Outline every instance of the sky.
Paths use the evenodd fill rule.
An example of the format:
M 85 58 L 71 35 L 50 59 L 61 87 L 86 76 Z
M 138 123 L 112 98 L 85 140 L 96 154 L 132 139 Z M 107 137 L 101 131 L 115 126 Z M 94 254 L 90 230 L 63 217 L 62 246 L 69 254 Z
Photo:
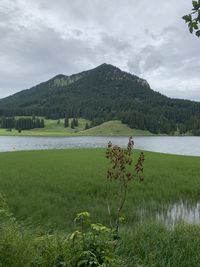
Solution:
M 182 20 L 182 16 L 189 13 L 192 7 L 192 0 L 169 0 L 165 1 L 151 0 L 43 0 L 0 0 L 0 98 L 2 98 L 47 80 L 58 74 L 70 75 L 85 70 L 93 68 L 103 63 L 111 64 L 147 80 L 153 90 L 158 91 L 170 97 L 189 99 L 200 101 L 200 39 L 188 32 L 187 24 Z

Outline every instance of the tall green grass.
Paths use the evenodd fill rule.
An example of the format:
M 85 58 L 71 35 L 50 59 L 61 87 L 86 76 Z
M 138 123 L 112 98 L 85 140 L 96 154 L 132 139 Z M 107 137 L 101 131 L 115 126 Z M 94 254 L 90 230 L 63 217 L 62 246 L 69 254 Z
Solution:
M 177 224 L 174 228 L 168 228 L 164 225 L 156 222 L 148 224 L 142 224 L 134 226 L 128 229 L 127 228 L 123 231 L 120 249 L 120 253 L 126 261 L 128 266 L 157 267 L 193 267 L 200 266 L 200 256 L 198 252 L 200 248 L 200 226 L 198 225 Z
M 87 149 L 73 150 L 67 150 L 36 151 L 24 152 L 0 153 L 0 191 L 5 195 L 10 208 L 19 220 L 25 220 L 47 229 L 71 229 L 73 225 L 72 221 L 76 213 L 84 210 L 88 210 L 96 220 L 104 223 L 108 223 L 107 214 L 107 202 L 111 203 L 111 211 L 115 209 L 118 189 L 118 185 L 106 179 L 106 171 L 108 164 L 105 158 L 105 149 Z M 153 215 L 158 211 L 167 208 L 169 203 L 173 203 L 183 199 L 194 202 L 200 199 L 200 158 L 145 152 L 144 172 L 145 178 L 144 183 L 134 182 L 130 185 L 126 205 L 125 207 L 127 220 L 130 225 L 140 220 L 141 212 L 146 216 Z M 138 151 L 134 151 L 134 156 L 138 157 Z

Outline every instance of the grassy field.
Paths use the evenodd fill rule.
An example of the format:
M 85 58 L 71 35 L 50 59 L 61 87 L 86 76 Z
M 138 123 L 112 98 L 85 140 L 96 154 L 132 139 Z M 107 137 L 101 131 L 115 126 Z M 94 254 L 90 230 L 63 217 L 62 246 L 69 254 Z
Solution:
M 108 164 L 105 158 L 105 149 L 89 149 L 71 150 L 64 150 L 38 151 L 0 153 L 0 191 L 4 194 L 10 208 L 19 221 L 26 221 L 35 229 L 40 228 L 51 233 L 57 230 L 65 235 L 74 227 L 73 220 L 77 212 L 88 211 L 92 214 L 92 221 L 108 224 L 107 201 L 111 204 L 111 211 L 116 209 L 118 186 L 106 179 L 106 171 Z M 142 183 L 135 181 L 130 185 L 124 213 L 128 223 L 121 229 L 121 245 L 118 252 L 127 263 L 128 267 L 138 266 L 147 267 L 195 267 L 200 266 L 200 257 L 198 253 L 200 241 L 200 226 L 178 225 L 172 230 L 160 223 L 149 222 L 150 216 L 161 210 L 166 209 L 169 203 L 173 203 L 182 199 L 194 202 L 200 200 L 200 158 L 145 152 L 145 179 Z M 0 256 L 8 259 L 7 264 L 1 266 L 59 266 L 54 264 L 49 265 L 50 260 L 48 255 L 60 258 L 63 240 L 58 241 L 56 236 L 50 240 L 44 241 L 37 252 L 41 260 L 48 256 L 47 264 L 36 265 L 22 264 L 22 260 L 28 257 L 27 262 L 31 262 L 30 258 L 36 253 L 32 235 L 22 234 L 8 228 L 8 232 L 0 236 L 0 243 L 5 245 L 5 250 L 0 249 Z M 139 224 L 142 213 L 144 217 L 144 222 Z M 134 157 L 138 157 L 139 151 L 134 151 Z
M 115 121 L 109 121 L 102 124 L 98 126 L 88 129 L 84 131 L 79 132 L 78 134 L 82 135 L 95 136 L 145 136 L 154 135 L 147 131 L 136 129 L 132 129 L 126 125 L 117 120 L 113 120 Z
M 20 133 L 16 130 L 13 129 L 11 132 L 6 130 L 7 129 L 0 129 L 0 136 L 69 136 L 76 135 L 78 131 L 79 132 L 84 130 L 87 120 L 80 118 L 79 119 L 79 126 L 74 129 L 73 129 L 70 127 L 65 128 L 64 125 L 64 120 L 62 119 L 60 119 L 60 123 L 58 125 L 58 120 L 53 120 L 49 119 L 47 121 L 45 118 L 45 127 L 43 128 L 38 128 L 30 130 L 24 130 Z M 69 124 L 70 122 L 72 120 L 69 120 Z
M 76 213 L 81 211 L 88 210 L 97 220 L 106 222 L 107 212 L 107 199 L 112 202 L 112 207 L 116 208 L 117 185 L 106 180 L 106 175 L 107 163 L 104 149 L 87 149 L 75 150 L 71 150 L 33 151 L 25 152 L 0 153 L 0 191 L 5 195 L 9 205 L 14 214 L 21 220 L 30 220 L 36 224 L 40 224 L 47 228 L 58 228 L 60 229 L 71 228 L 72 221 Z M 151 214 L 164 207 L 171 202 L 175 202 L 181 199 L 188 199 L 193 201 L 200 199 L 200 158 L 161 154 L 157 153 L 145 152 L 145 181 L 142 183 L 136 182 L 130 185 L 126 208 L 127 209 L 126 216 L 131 226 L 140 216 L 141 210 Z M 135 151 L 135 157 L 139 154 Z
M 78 136 L 86 136 L 84 135 L 91 136 L 103 136 L 101 135 L 120 136 L 141 135 L 141 136 L 146 135 L 153 135 L 149 132 L 136 129 L 132 129 L 127 126 L 128 125 L 123 124 L 119 121 L 110 121 L 102 124 L 96 127 L 91 128 L 87 130 L 83 130 L 85 129 L 86 122 L 90 122 L 82 118 L 79 118 L 79 126 L 74 129 L 71 129 L 71 127 L 64 128 L 64 120 L 60 118 L 60 122 L 61 123 L 57 124 L 57 120 L 52 120 L 48 119 L 47 121 L 45 118 L 45 128 L 41 128 L 29 130 L 23 130 L 20 134 L 17 130 L 8 131 L 5 129 L 1 129 L 0 127 L 0 136 Z

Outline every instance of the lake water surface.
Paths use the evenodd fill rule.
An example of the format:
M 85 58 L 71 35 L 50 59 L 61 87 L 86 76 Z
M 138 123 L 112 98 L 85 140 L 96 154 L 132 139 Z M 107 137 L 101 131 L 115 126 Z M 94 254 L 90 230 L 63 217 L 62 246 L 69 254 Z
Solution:
M 0 152 L 10 151 L 29 150 L 57 149 L 74 148 L 105 148 L 110 140 L 114 145 L 126 146 L 128 141 L 128 137 L 64 137 L 14 137 L 12 136 L 8 137 L 0 136 Z M 200 156 L 200 137 L 181 137 L 155 136 L 149 137 L 134 137 L 135 148 L 143 150 L 174 154 L 185 155 Z

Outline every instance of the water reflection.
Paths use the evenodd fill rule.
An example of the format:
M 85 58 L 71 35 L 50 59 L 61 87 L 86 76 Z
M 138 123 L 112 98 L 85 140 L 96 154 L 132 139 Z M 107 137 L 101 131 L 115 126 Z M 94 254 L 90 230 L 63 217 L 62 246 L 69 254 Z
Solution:
M 156 215 L 156 220 L 161 221 L 168 225 L 172 226 L 179 222 L 185 222 L 191 224 L 199 224 L 200 222 L 200 202 L 195 203 L 197 204 L 192 204 L 188 202 L 186 202 L 180 201 L 169 206 L 166 212 L 158 213 Z

